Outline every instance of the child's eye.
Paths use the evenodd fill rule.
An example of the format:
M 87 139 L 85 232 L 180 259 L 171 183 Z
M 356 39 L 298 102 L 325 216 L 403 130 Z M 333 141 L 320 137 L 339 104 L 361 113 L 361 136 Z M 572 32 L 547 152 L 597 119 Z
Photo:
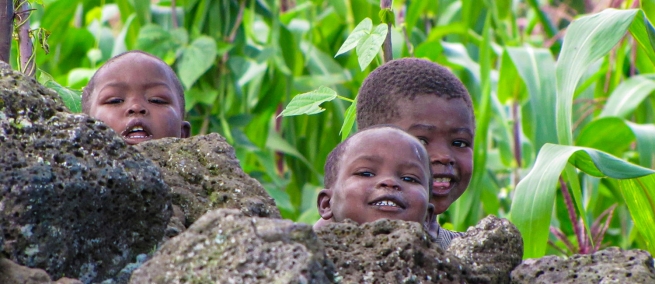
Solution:
M 453 146 L 461 148 L 465 148 L 470 146 L 468 142 L 464 141 L 462 141 L 458 140 L 453 142 Z
M 418 139 L 421 143 L 422 144 L 425 146 L 426 145 L 428 145 L 427 139 L 421 137 L 417 137 Z
M 165 100 L 157 98 L 153 98 L 149 99 L 150 102 L 156 104 L 165 104 L 169 103 Z
M 355 173 L 355 175 L 366 177 L 372 177 L 375 175 L 371 172 L 367 171 L 363 171 Z
M 123 102 L 125 100 L 118 98 L 113 98 L 108 100 L 104 103 L 107 104 L 119 104 Z
M 406 182 L 417 183 L 419 183 L 419 180 L 413 177 L 409 176 L 403 176 L 401 179 Z

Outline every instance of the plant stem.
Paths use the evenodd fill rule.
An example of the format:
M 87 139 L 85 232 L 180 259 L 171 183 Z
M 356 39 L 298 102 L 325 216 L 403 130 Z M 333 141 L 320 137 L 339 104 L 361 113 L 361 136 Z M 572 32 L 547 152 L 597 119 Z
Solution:
M 338 95 L 337 94 L 337 98 L 347 101 L 351 103 L 354 103 L 354 100 L 349 98 Z
M 387 26 L 387 34 L 383 44 L 384 63 L 391 61 L 393 58 L 392 50 L 391 35 L 391 27 L 392 23 L 388 21 Z M 382 10 L 387 9 L 391 9 L 392 0 L 380 0 L 380 7 Z
M 25 74 L 31 77 L 34 76 L 35 70 L 34 63 L 34 59 L 33 44 L 30 35 L 30 26 L 29 17 L 31 12 L 29 9 L 29 4 L 27 0 L 26 0 L 17 7 L 20 11 L 16 14 L 18 22 L 18 40 L 20 52 L 20 70 Z
M 179 26 L 177 17 L 176 0 L 171 0 L 171 12 L 172 28 L 175 29 Z
M 10 57 L 12 36 L 13 30 L 13 23 L 14 13 L 13 0 L 0 0 L 0 60 L 9 63 Z
M 577 215 L 573 204 L 572 199 L 568 191 L 568 188 L 561 176 L 559 180 L 563 197 L 566 205 L 569 216 L 569 218 L 572 223 L 578 242 L 579 252 L 583 252 L 583 247 L 582 247 L 585 242 L 583 240 L 583 235 L 582 230 L 578 221 Z

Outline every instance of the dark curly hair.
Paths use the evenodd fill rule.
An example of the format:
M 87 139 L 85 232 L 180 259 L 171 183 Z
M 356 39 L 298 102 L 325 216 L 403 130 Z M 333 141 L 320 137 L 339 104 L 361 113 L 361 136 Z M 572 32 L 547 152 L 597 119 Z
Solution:
M 94 89 L 96 76 L 107 66 L 108 66 L 113 62 L 117 60 L 126 55 L 133 54 L 140 54 L 145 55 L 154 59 L 160 63 L 164 66 L 168 75 L 173 83 L 174 91 L 177 92 L 180 102 L 182 118 L 184 118 L 185 114 L 185 106 L 184 89 L 176 74 L 172 68 L 167 64 L 159 58 L 149 53 L 138 50 L 132 50 L 120 54 L 114 57 L 109 59 L 103 66 L 98 69 L 88 82 L 87 86 L 83 88 L 82 97 L 82 112 L 88 114 L 89 108 L 89 100 Z
M 325 165 L 324 170 L 324 184 L 325 188 L 332 188 L 336 181 L 340 164 L 343 154 L 351 139 L 357 135 L 363 132 L 374 129 L 383 128 L 390 128 L 401 132 L 406 133 L 405 131 L 398 127 L 394 125 L 386 124 L 379 124 L 360 130 L 356 133 L 340 143 L 328 154 Z M 429 192 L 433 191 L 432 190 L 432 174 L 429 175 Z M 416 139 L 413 135 L 407 134 L 412 138 Z M 416 143 L 420 143 L 418 139 Z M 426 157 L 428 152 L 425 152 Z M 432 170 L 431 169 L 428 165 L 428 169 Z
M 391 61 L 381 66 L 370 73 L 361 86 L 357 100 L 357 121 L 358 129 L 364 129 L 377 124 L 389 124 L 398 118 L 399 113 L 396 107 L 397 102 L 403 99 L 412 100 L 418 95 L 424 95 L 451 98 L 462 98 L 471 111 L 471 116 L 474 120 L 473 108 L 471 98 L 467 90 L 458 78 L 454 74 L 444 67 L 424 59 L 410 58 L 404 58 Z

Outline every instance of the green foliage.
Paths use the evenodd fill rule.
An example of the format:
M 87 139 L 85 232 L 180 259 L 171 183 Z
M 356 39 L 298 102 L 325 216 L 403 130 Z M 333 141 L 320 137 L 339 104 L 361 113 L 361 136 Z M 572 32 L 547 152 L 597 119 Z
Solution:
M 604 9 L 605 2 L 572 0 L 564 10 L 563 1 L 483 1 L 461 0 L 429 1 L 394 1 L 392 9 L 381 10 L 377 1 L 360 0 L 312 1 L 273 1 L 195 0 L 177 1 L 177 7 L 170 7 L 170 2 L 135 0 L 50 0 L 31 15 L 32 25 L 50 31 L 48 55 L 37 48 L 36 66 L 45 72 L 36 75 L 41 82 L 60 93 L 71 110 L 80 111 L 79 92 L 94 71 L 112 56 L 133 48 L 156 54 L 175 69 L 184 85 L 188 119 L 194 135 L 218 132 L 232 144 L 244 170 L 260 181 L 276 201 L 285 218 L 310 223 L 317 219 L 316 195 L 322 186 L 322 169 L 328 153 L 355 128 L 355 97 L 365 77 L 382 62 L 380 49 L 388 31 L 386 23 L 392 23 L 391 36 L 393 58 L 412 56 L 426 58 L 450 68 L 464 83 L 471 95 L 476 116 L 475 173 L 468 191 L 439 218 L 443 226 L 463 231 L 488 213 L 511 218 L 524 234 L 527 258 L 559 253 L 546 242 L 566 246 L 547 230 L 552 225 L 573 241 L 575 233 L 557 184 L 560 177 L 570 190 L 576 214 L 582 218 L 585 228 L 615 204 L 619 203 L 602 245 L 647 249 L 655 254 L 655 235 L 649 228 L 655 219 L 653 200 L 655 153 L 655 81 L 655 30 L 651 24 L 655 16 L 655 1 L 640 1 L 641 8 L 628 10 L 631 0 L 616 9 Z M 293 3 L 287 11 L 281 11 L 281 2 Z M 566 18 L 552 11 L 568 11 Z

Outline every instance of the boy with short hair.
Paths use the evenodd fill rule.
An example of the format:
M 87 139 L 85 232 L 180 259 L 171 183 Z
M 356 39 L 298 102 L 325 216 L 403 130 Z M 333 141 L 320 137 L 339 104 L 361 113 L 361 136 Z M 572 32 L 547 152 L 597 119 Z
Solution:
M 388 62 L 375 70 L 366 78 L 360 90 L 357 101 L 357 128 L 362 129 L 379 124 L 392 124 L 418 138 L 424 145 L 429 156 L 433 178 L 431 203 L 435 209 L 435 218 L 430 221 L 430 231 L 442 247 L 447 247 L 452 239 L 463 234 L 446 230 L 440 227 L 436 220 L 436 215 L 444 212 L 455 200 L 459 198 L 469 185 L 473 168 L 473 145 L 475 129 L 475 121 L 471 97 L 459 79 L 447 69 L 430 61 L 413 58 L 406 58 Z
M 149 140 L 167 137 L 178 137 L 185 138 L 190 136 L 190 123 L 184 120 L 185 108 L 184 92 L 179 80 L 173 70 L 165 62 L 150 54 L 140 51 L 130 51 L 114 57 L 107 61 L 93 76 L 83 91 L 82 100 L 82 109 L 84 113 L 105 123 L 124 139 L 126 143 L 132 145 Z
M 427 153 L 419 140 L 394 126 L 377 126 L 359 132 L 342 142 L 329 154 L 325 167 L 325 188 L 319 194 L 317 202 L 322 220 L 340 222 L 349 219 L 361 224 L 384 218 L 418 222 L 426 227 L 433 214 L 433 207 L 430 203 L 431 181 L 430 167 Z M 327 222 L 317 222 L 313 228 L 318 229 Z

